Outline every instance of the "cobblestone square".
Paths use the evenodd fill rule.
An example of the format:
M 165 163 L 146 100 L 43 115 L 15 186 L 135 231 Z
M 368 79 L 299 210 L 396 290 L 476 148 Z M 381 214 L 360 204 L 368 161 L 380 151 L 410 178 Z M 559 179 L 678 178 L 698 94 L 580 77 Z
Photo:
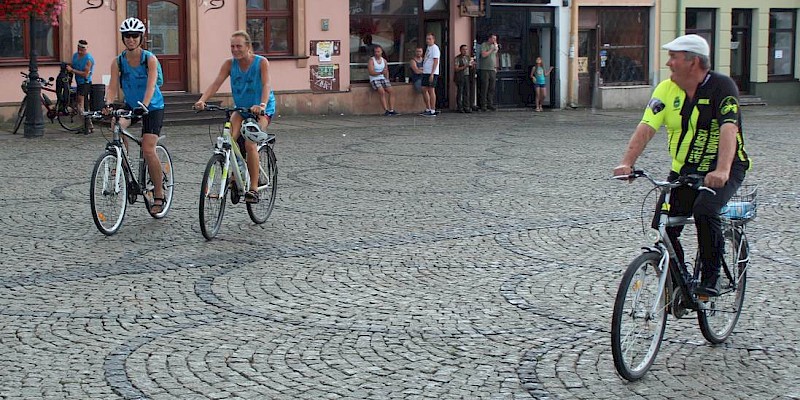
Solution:
M 694 316 L 668 320 L 664 344 L 648 376 L 629 384 L 614 371 L 610 347 L 610 322 L 615 293 L 624 268 L 648 242 L 641 229 L 642 201 L 650 186 L 644 182 L 626 184 L 608 179 L 641 115 L 639 111 L 507 111 L 466 114 L 446 113 L 436 117 L 318 116 L 276 118 L 279 196 L 270 219 L 261 226 L 251 223 L 243 204 L 228 205 L 220 234 L 212 241 L 203 240 L 198 223 L 199 185 L 218 126 L 167 127 L 165 143 L 173 157 L 176 185 L 172 208 L 165 220 L 152 220 L 140 202 L 128 207 L 126 220 L 118 233 L 108 238 L 97 231 L 91 219 L 88 193 L 91 169 L 106 141 L 98 131 L 89 136 L 66 134 L 50 126 L 44 139 L 25 139 L 0 129 L 0 357 L 0 399 L 800 399 L 800 323 L 798 317 L 800 250 L 800 136 L 796 122 L 800 107 L 744 107 L 745 141 L 755 165 L 746 181 L 759 184 L 759 217 L 748 227 L 752 253 L 744 310 L 732 337 L 717 347 L 704 341 Z M 637 166 L 667 176 L 668 158 L 663 130 L 651 143 Z

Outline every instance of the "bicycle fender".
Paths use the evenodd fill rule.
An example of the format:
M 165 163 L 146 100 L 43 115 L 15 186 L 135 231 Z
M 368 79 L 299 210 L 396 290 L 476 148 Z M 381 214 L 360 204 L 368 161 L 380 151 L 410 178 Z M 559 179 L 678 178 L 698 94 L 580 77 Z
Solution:
M 647 253 L 652 252 L 660 254 L 658 255 L 663 255 L 663 251 L 659 247 L 651 246 L 647 246 L 649 247 L 642 246 L 641 249 L 643 253 Z

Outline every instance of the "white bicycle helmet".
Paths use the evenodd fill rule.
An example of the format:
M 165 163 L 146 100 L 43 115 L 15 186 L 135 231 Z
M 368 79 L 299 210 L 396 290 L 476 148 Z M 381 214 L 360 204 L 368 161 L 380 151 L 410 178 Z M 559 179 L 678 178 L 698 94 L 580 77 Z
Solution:
M 245 139 L 249 140 L 256 143 L 261 143 L 269 140 L 271 137 L 267 132 L 262 131 L 259 125 L 255 119 L 251 118 L 248 118 L 242 123 L 241 132 Z
M 143 22 L 137 18 L 132 18 L 124 20 L 119 29 L 120 33 L 127 33 L 134 32 L 142 34 L 146 33 L 145 32 L 145 26 Z

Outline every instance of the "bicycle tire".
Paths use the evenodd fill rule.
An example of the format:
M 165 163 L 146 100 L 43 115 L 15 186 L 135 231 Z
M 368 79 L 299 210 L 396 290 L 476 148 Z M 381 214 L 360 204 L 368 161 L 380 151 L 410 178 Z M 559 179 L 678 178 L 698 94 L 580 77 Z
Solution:
M 26 112 L 26 102 L 27 96 L 21 103 L 16 115 L 16 118 L 13 129 L 12 134 L 16 134 L 17 133 L 25 118 Z
M 127 204 L 127 184 L 124 172 L 117 170 L 118 158 L 115 152 L 105 152 L 97 159 L 92 172 L 89 195 L 93 220 L 99 231 L 108 236 L 115 234 L 123 223 Z M 119 184 L 115 183 L 119 176 Z
M 199 202 L 199 217 L 201 232 L 207 240 L 213 239 L 219 232 L 225 209 L 226 203 L 225 199 L 228 192 L 228 178 L 223 174 L 224 170 L 225 159 L 223 155 L 219 154 L 214 154 L 210 159 L 205 169 L 201 186 Z M 218 196 L 223 186 L 222 196 Z
M 699 311 L 697 315 L 700 328 L 703 335 L 709 343 L 718 344 L 722 343 L 730 336 L 740 316 L 745 295 L 747 272 L 749 261 L 749 245 L 745 236 L 736 230 L 729 227 L 724 235 L 727 239 L 725 255 L 726 259 L 719 275 L 721 292 L 719 296 L 712 298 L 708 304 L 710 309 Z
M 158 213 L 153 213 L 151 210 L 154 198 L 154 184 L 149 173 L 149 169 L 146 162 L 144 163 L 145 167 L 144 171 L 145 187 L 145 204 L 148 212 L 154 219 L 160 219 L 166 216 L 169 211 L 173 199 L 174 185 L 174 179 L 173 166 L 171 156 L 166 147 L 157 143 L 155 150 L 161 164 L 162 176 L 162 187 L 164 199 L 162 210 Z
M 64 108 L 70 111 L 59 112 L 56 114 L 56 118 L 61 126 L 66 130 L 70 132 L 82 132 L 85 128 L 85 118 L 78 110 L 74 103 L 73 103 Z
M 269 217 L 274 207 L 277 190 L 277 161 L 273 150 L 271 146 L 267 144 L 261 144 L 258 150 L 259 156 L 259 163 L 258 190 L 260 201 L 257 203 L 247 203 L 246 206 L 248 213 L 252 221 L 257 224 L 263 224 Z
M 661 253 L 651 251 L 641 254 L 629 264 L 620 283 L 614 304 L 611 334 L 612 353 L 615 367 L 620 376 L 629 381 L 638 380 L 647 372 L 654 362 L 661 345 L 666 325 L 667 315 L 666 291 L 662 291 L 661 298 L 656 298 L 659 284 Z M 650 315 L 656 302 L 658 313 Z M 635 349 L 637 344 L 641 344 L 644 349 Z M 639 335 L 645 336 L 640 340 Z

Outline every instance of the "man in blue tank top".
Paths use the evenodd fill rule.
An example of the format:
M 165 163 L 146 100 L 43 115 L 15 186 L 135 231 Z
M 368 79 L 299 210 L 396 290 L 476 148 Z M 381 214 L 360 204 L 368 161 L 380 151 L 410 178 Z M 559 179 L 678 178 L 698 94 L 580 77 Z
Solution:
M 158 60 L 152 53 L 141 48 L 145 31 L 145 27 L 142 21 L 136 18 L 127 18 L 120 27 L 121 36 L 126 49 L 120 56 L 114 58 L 111 68 L 111 78 L 107 92 L 107 99 L 114 101 L 117 97 L 119 88 L 121 88 L 126 108 L 134 109 L 140 107 L 140 101 L 148 110 L 148 114 L 142 117 L 142 150 L 154 187 L 154 196 L 151 212 L 155 214 L 161 212 L 165 201 L 162 184 L 163 180 L 161 164 L 155 149 L 162 128 L 164 112 L 164 101 L 162 93 L 156 84 L 158 76 Z M 139 121 L 139 117 L 131 120 L 120 120 L 120 126 L 124 128 Z
M 92 81 L 92 75 L 95 62 L 92 56 L 88 51 L 88 42 L 82 39 L 78 41 L 77 52 L 73 54 L 71 64 L 66 67 L 67 71 L 75 75 L 76 85 L 77 104 L 79 111 L 83 112 L 86 108 L 84 103 L 86 95 L 90 92 Z
M 207 100 L 214 95 L 225 80 L 230 76 L 233 100 L 236 107 L 247 108 L 257 118 L 262 131 L 266 130 L 275 112 L 275 98 L 271 87 L 269 69 L 269 62 L 265 57 L 253 54 L 250 35 L 244 31 L 237 31 L 232 34 L 230 41 L 232 58 L 224 61 L 216 78 L 204 92 L 193 107 L 200 110 L 205 108 Z M 259 158 L 257 144 L 245 139 L 244 144 L 247 165 L 250 177 L 250 187 L 245 196 L 245 201 L 249 203 L 259 203 L 258 186 Z M 235 112 L 231 117 L 231 132 L 234 139 L 239 140 L 243 116 Z

